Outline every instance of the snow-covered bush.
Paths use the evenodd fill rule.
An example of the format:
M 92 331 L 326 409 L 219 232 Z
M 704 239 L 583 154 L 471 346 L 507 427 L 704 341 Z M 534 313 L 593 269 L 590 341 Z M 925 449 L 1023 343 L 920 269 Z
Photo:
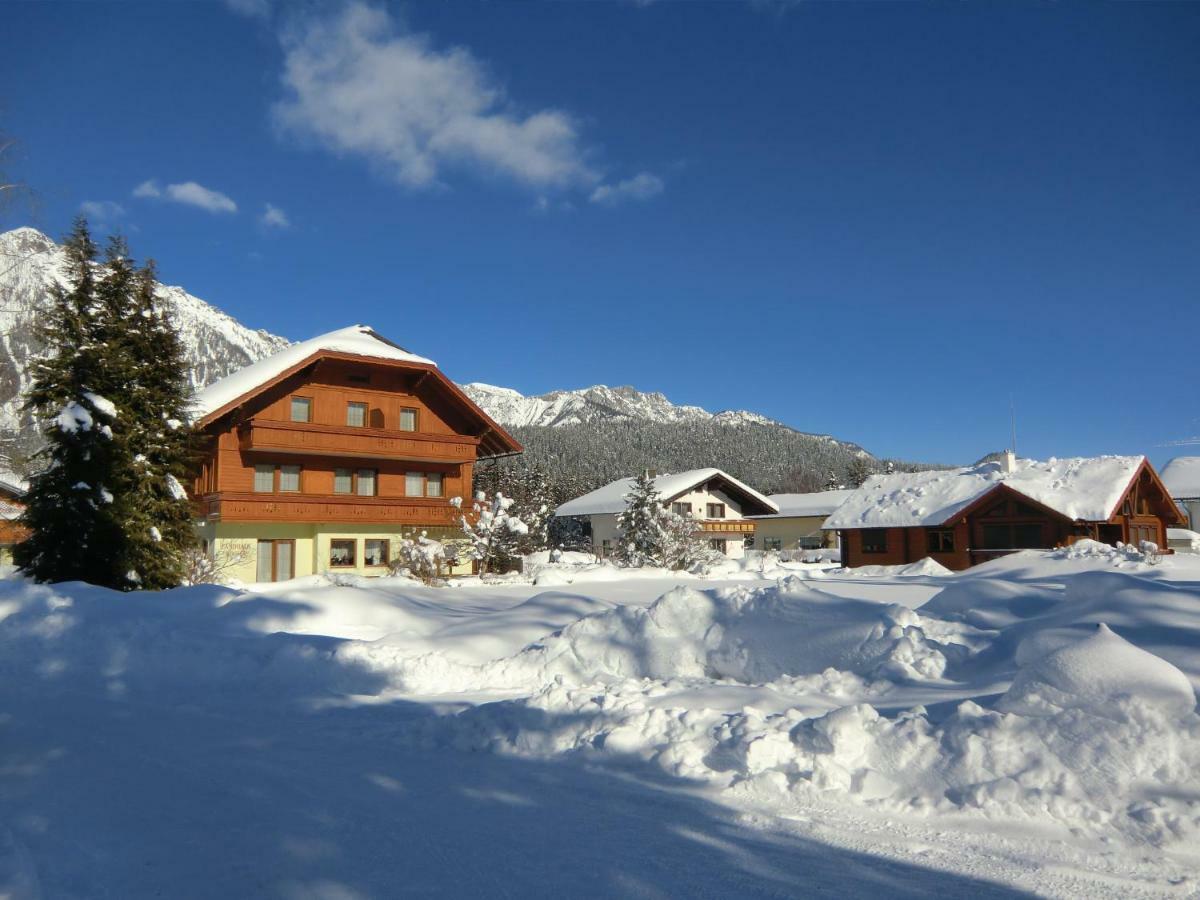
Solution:
M 184 557 L 185 574 L 184 583 L 188 585 L 211 584 L 226 584 L 231 580 L 230 575 L 236 569 L 253 561 L 254 557 L 254 545 L 249 542 L 224 542 L 217 549 L 203 549 L 196 545 L 186 551 Z
M 405 536 L 398 543 L 395 557 L 390 563 L 390 572 L 394 575 L 407 575 L 430 585 L 440 581 L 443 567 L 447 558 L 446 548 L 441 542 L 428 538 L 425 531 L 413 536 Z
M 479 492 L 473 505 L 475 522 L 464 515 L 460 518 L 463 531 L 471 543 L 470 554 L 472 559 L 478 561 L 480 574 L 511 567 L 519 556 L 519 541 L 528 531 L 527 525 L 510 510 L 514 502 L 499 492 L 489 501 L 485 493 Z

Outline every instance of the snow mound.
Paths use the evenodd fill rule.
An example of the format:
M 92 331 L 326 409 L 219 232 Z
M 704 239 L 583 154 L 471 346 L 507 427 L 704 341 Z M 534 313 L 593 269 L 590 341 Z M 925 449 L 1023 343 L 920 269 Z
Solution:
M 931 558 L 927 557 L 919 561 L 911 563 L 895 565 L 867 565 L 836 570 L 837 576 L 870 577 L 917 576 L 944 577 L 953 576 L 955 573 Z
M 1195 710 L 1196 698 L 1188 677 L 1168 662 L 1131 644 L 1101 623 L 1093 635 L 1058 648 L 1019 671 L 1011 686 L 998 705 L 1001 710 L 1029 715 L 1046 715 L 1067 709 L 1084 709 L 1099 715 L 1106 715 L 1116 700 L 1135 697 L 1137 702 L 1153 707 L 1170 716 L 1183 716 Z

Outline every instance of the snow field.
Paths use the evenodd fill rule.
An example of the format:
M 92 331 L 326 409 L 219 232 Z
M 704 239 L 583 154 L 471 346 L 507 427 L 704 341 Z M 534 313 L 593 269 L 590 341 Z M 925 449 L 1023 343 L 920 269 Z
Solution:
M 806 816 L 809 810 L 836 807 L 905 824 L 976 822 L 982 831 L 1094 842 L 1114 858 L 1159 871 L 1200 842 L 1200 725 L 1194 689 L 1200 682 L 1200 560 L 1176 555 L 1154 565 L 1135 551 L 1083 547 L 1057 553 L 1024 552 L 956 575 L 930 568 L 863 572 L 753 558 L 711 576 L 622 571 L 585 557 L 535 561 L 528 575 L 428 588 L 405 578 L 309 578 L 249 591 L 207 587 L 126 596 L 78 584 L 42 586 L 0 578 L 0 672 L 7 682 L 54 696 L 54 690 L 230 712 L 415 703 L 435 712 L 375 734 L 404 753 L 476 752 L 520 759 L 645 766 L 720 794 L 727 802 L 761 815 Z

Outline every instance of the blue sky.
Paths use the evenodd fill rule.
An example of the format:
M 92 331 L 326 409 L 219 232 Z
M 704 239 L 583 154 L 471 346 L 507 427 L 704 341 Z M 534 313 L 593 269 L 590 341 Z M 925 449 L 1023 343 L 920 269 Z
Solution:
M 1177 452 L 1166 443 L 1199 434 L 1194 337 L 1200 312 L 1200 4 L 982 5 L 716 3 L 480 3 L 271 5 L 263 0 L 223 3 L 7 3 L 0 35 L 0 130 L 19 142 L 9 166 L 36 191 L 36 206 L 0 220 L 62 234 L 84 203 L 104 228 L 125 231 L 137 256 L 157 258 L 164 281 L 181 284 L 245 322 L 296 338 L 364 321 L 439 364 L 457 381 L 481 380 L 531 393 L 603 383 L 628 384 L 711 409 L 750 408 L 798 427 L 857 441 L 879 455 L 964 463 L 1007 443 L 1009 396 L 1014 396 L 1023 456 L 1147 452 L 1159 463 Z

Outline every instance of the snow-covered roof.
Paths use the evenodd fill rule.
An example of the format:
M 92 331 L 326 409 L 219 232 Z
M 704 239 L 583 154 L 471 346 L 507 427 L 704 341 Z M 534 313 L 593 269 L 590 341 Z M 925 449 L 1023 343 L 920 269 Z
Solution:
M 27 480 L 8 470 L 0 470 L 0 491 L 10 494 L 16 497 L 21 497 L 28 491 L 29 485 Z
M 1143 456 L 1103 456 L 1091 458 L 1051 459 L 1047 461 L 1016 459 L 1012 471 L 1007 473 L 1002 462 L 989 462 L 959 469 L 872 476 L 825 521 L 823 528 L 838 528 L 931 526 L 946 523 L 1000 483 L 1072 520 L 1101 521 L 1109 518 L 1144 460 Z
M 1200 498 L 1200 457 L 1194 456 L 1178 457 L 1171 460 L 1161 472 L 1161 478 L 1173 499 L 1187 499 Z
M 663 501 L 668 501 L 713 479 L 723 480 L 734 489 L 743 493 L 769 510 L 777 510 L 776 506 L 770 499 L 717 468 L 704 468 L 677 473 L 657 475 L 654 479 L 654 486 Z M 563 504 L 556 509 L 555 514 L 559 516 L 580 516 L 621 513 L 626 507 L 625 497 L 631 490 L 636 479 L 631 477 L 618 480 Z
M 209 385 L 197 394 L 194 404 L 195 416 L 200 419 L 220 409 L 269 382 L 313 355 L 322 351 L 344 353 L 390 360 L 432 365 L 437 365 L 431 360 L 415 355 L 382 337 L 369 326 L 356 325 L 334 331 L 297 343 L 241 369 Z
M 838 509 L 847 498 L 855 492 L 851 490 L 831 490 L 811 493 L 785 493 L 769 495 L 769 499 L 778 507 L 778 512 L 768 515 L 753 517 L 768 519 L 780 518 L 828 516 Z

